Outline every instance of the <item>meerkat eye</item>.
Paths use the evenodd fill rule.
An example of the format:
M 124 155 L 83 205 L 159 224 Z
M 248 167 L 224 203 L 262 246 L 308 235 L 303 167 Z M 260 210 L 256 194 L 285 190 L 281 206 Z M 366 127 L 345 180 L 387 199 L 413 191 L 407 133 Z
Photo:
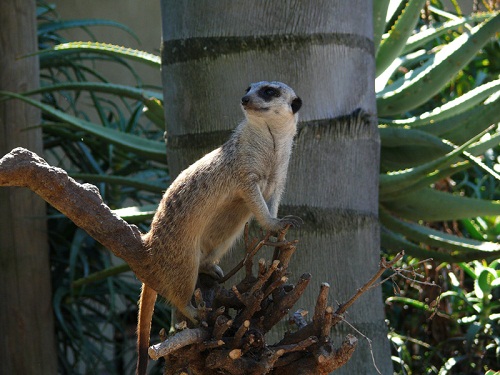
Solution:
M 265 95 L 271 97 L 271 96 L 278 97 L 280 96 L 280 92 L 278 90 L 269 87 L 265 89 L 264 92 Z
M 250 91 L 251 87 L 248 87 L 245 91 L 245 93 L 248 93 Z

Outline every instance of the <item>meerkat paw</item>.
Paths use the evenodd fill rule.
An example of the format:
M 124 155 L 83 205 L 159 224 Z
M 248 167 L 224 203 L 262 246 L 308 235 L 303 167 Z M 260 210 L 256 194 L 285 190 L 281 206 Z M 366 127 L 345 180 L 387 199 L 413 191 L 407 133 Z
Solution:
M 224 277 L 224 273 L 220 266 L 216 264 L 210 264 L 200 268 L 199 273 L 205 274 L 216 280 L 220 280 Z
M 266 223 L 265 229 L 269 230 L 274 235 L 284 230 L 287 226 L 295 228 L 299 228 L 303 224 L 303 220 L 296 216 L 289 215 L 283 217 L 279 219 L 275 218 L 269 223 Z
M 303 224 L 303 220 L 299 217 L 291 215 L 286 215 L 288 216 L 285 216 L 280 219 L 279 220 L 281 227 L 280 229 L 284 229 L 287 225 L 294 228 L 298 228 Z

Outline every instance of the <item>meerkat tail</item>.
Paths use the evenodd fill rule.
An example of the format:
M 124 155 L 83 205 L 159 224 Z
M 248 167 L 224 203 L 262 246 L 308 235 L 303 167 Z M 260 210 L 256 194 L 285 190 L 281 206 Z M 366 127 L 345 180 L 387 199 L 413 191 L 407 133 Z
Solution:
M 139 303 L 138 323 L 137 330 L 137 346 L 138 358 L 136 371 L 136 375 L 145 375 L 146 373 L 148 362 L 148 350 L 150 339 L 151 324 L 155 302 L 157 298 L 157 293 L 155 291 L 144 284 L 143 283 Z

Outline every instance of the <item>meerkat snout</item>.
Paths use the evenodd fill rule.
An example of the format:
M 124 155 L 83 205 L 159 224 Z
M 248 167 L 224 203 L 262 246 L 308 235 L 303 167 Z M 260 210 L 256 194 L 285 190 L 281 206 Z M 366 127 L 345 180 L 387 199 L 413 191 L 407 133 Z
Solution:
M 247 105 L 250 101 L 250 97 L 248 96 L 243 96 L 241 99 L 241 103 L 243 106 Z

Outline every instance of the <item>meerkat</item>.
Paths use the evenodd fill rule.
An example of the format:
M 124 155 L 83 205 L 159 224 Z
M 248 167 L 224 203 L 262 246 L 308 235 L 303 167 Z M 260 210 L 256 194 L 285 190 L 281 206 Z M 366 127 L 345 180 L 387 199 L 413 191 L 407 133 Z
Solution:
M 264 230 L 278 231 L 288 226 L 298 227 L 301 222 L 300 218 L 289 216 L 277 218 L 279 202 L 284 189 L 293 140 L 297 128 L 298 114 L 302 101 L 289 86 L 282 82 L 264 82 L 252 83 L 241 100 L 241 107 L 245 115 L 245 120 L 241 122 L 227 142 L 219 148 L 209 153 L 183 171 L 170 186 L 163 196 L 148 233 L 142 238 L 155 264 L 152 279 L 159 281 L 154 285 L 143 284 L 139 304 L 138 331 L 138 360 L 136 374 L 146 374 L 151 323 L 157 293 L 164 297 L 189 320 L 196 323 L 196 310 L 190 303 L 199 273 L 206 273 L 217 279 L 224 276 L 217 262 L 233 245 L 243 231 L 246 222 L 253 217 Z

